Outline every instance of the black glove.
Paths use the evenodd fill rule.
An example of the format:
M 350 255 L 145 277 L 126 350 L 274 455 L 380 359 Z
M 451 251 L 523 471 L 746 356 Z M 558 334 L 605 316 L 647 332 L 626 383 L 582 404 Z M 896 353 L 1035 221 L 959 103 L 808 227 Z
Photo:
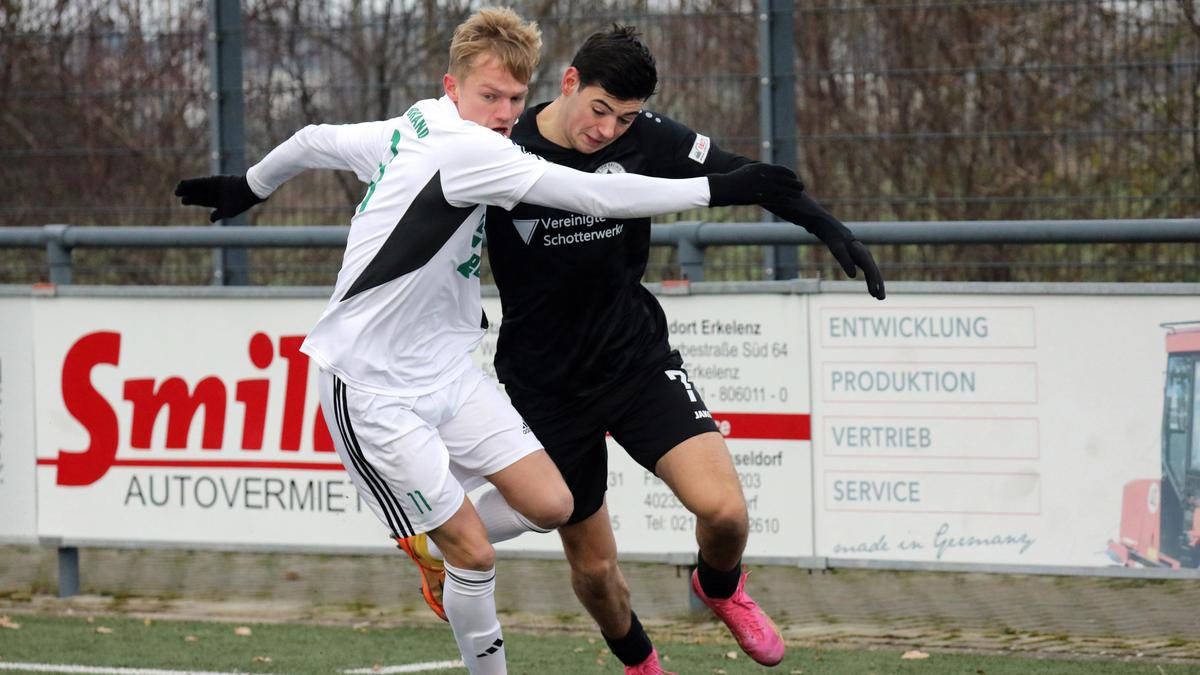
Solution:
M 886 296 L 882 275 L 868 248 L 839 220 L 827 212 L 808 195 L 804 196 L 785 205 L 768 207 L 772 213 L 804 228 L 822 240 L 845 272 L 851 278 L 856 278 L 858 267 L 864 271 L 869 294 L 882 301 Z
M 252 191 L 244 175 L 218 175 L 179 181 L 173 193 L 180 198 L 183 205 L 196 205 L 214 208 L 209 217 L 211 222 L 231 218 L 264 201 Z
M 883 300 L 886 296 L 882 275 L 868 248 L 860 241 L 852 237 L 848 239 L 834 238 L 823 240 L 846 274 L 852 278 L 856 277 L 856 267 L 863 269 L 866 279 L 869 294 L 879 300 Z
M 754 162 L 742 166 L 730 172 L 722 174 L 711 174 L 707 176 L 710 188 L 710 206 L 783 204 L 798 197 L 803 193 L 804 185 L 791 170 L 783 166 Z

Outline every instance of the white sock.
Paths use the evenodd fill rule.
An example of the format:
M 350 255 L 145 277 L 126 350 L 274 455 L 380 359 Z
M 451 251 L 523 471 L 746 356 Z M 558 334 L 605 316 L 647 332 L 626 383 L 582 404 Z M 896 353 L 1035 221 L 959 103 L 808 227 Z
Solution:
M 507 671 L 501 628 L 496 612 L 494 595 L 495 585 L 495 569 L 480 571 L 460 569 L 445 563 L 446 576 L 443 591 L 443 605 L 464 662 L 472 675 L 505 675 Z
M 512 539 L 527 532 L 545 533 L 550 531 L 538 527 L 510 506 L 496 488 L 490 486 L 475 498 L 472 502 L 486 528 L 489 542 L 493 544 Z M 444 559 L 443 555 L 431 537 L 428 541 L 429 554 L 438 559 Z

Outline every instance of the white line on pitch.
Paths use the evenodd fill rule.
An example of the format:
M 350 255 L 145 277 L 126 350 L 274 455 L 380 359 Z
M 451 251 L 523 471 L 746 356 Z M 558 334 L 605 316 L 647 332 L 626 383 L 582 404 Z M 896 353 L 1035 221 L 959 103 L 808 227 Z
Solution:
M 464 661 L 459 660 L 452 661 L 428 662 L 376 668 L 360 668 L 340 671 L 347 675 L 389 675 L 399 673 L 416 673 L 440 670 L 459 669 L 465 669 Z
M 27 672 L 58 673 L 79 673 L 93 675 L 237 675 L 236 673 L 197 671 L 187 671 L 152 669 L 104 667 L 35 663 L 14 663 L 0 661 L 0 670 L 13 670 Z

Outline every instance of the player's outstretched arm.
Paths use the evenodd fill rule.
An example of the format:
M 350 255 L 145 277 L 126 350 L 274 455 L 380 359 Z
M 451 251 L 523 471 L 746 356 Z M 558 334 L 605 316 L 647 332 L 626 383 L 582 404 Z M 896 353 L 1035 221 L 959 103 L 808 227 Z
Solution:
M 766 204 L 765 208 L 780 217 L 804 228 L 822 240 L 848 276 L 855 279 L 859 268 L 863 269 L 868 291 L 874 297 L 882 301 L 886 296 L 883 277 L 869 249 L 857 239 L 851 230 L 835 217 L 830 214 L 806 193 L 779 204 Z
M 180 197 L 182 205 L 197 205 L 213 209 L 209 215 L 210 222 L 231 218 L 266 200 L 253 192 L 244 175 L 215 175 L 181 180 L 177 185 L 174 192 L 175 196 Z
M 813 200 L 790 171 L 783 167 L 760 163 L 720 148 L 707 137 L 674 120 L 656 114 L 653 125 L 641 120 L 634 130 L 650 162 L 648 174 L 671 178 L 707 175 L 713 188 L 712 205 L 753 203 L 761 205 L 777 215 L 804 228 L 822 240 L 849 277 L 857 277 L 857 269 L 862 269 L 871 295 L 882 300 L 885 294 L 882 276 L 868 248 L 857 240 L 850 230 Z M 789 190 L 779 190 L 768 180 L 727 180 L 721 176 L 753 176 L 760 173 L 791 177 L 794 181 Z
M 804 228 L 819 238 L 826 246 L 848 276 L 852 278 L 857 277 L 857 269 L 862 269 L 866 280 L 868 292 L 874 297 L 882 301 L 886 296 L 883 277 L 869 249 L 857 239 L 851 230 L 822 207 L 801 186 L 801 191 L 797 193 L 792 191 L 766 195 L 754 194 L 755 202 L 780 217 Z M 722 153 L 714 148 L 709 161 L 717 166 L 729 167 L 738 166 L 735 172 L 760 167 L 791 172 L 783 167 L 754 162 L 730 153 Z M 744 189 L 739 185 L 732 185 L 729 189 Z
M 701 178 L 667 179 L 631 174 L 589 174 L 556 165 L 548 165 L 542 175 L 523 196 L 522 201 L 534 204 L 605 217 L 645 217 L 700 207 L 711 206 L 766 204 L 775 200 L 799 197 L 803 192 L 803 186 L 789 169 L 771 165 L 756 164 L 745 166 L 724 174 L 716 174 Z
M 711 174 L 707 176 L 711 190 L 710 206 L 751 205 L 759 205 L 764 207 L 800 198 L 804 192 L 804 185 L 790 169 L 779 165 L 752 162 L 740 166 L 722 174 Z
M 369 182 L 382 147 L 386 148 L 393 126 L 384 121 L 350 125 L 308 125 L 272 150 L 259 162 L 250 168 L 245 175 L 222 175 L 185 179 L 176 184 L 175 194 L 184 205 L 197 205 L 211 208 L 210 221 L 231 218 L 264 201 L 285 182 L 306 170 L 314 168 L 352 170 L 365 182 Z
M 823 241 L 847 275 L 852 278 L 857 277 L 857 270 L 862 269 L 867 283 L 868 291 L 873 297 L 882 300 L 886 296 L 882 274 L 868 248 L 856 238 L 852 231 L 817 203 L 803 188 L 800 193 L 782 193 L 755 201 L 779 217 L 803 227 Z M 713 145 L 705 158 L 702 168 L 719 171 L 740 171 L 755 167 L 771 167 L 772 165 L 755 162 L 737 154 L 727 152 Z M 696 164 L 690 159 L 677 159 L 673 162 L 668 162 L 664 168 L 665 173 L 696 171 Z M 731 189 L 742 189 L 735 184 Z

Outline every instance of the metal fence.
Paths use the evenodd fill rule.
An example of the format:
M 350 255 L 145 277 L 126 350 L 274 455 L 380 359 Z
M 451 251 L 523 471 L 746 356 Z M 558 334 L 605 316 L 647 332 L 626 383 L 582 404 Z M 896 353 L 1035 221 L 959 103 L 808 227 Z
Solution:
M 121 266 L 96 265 L 92 257 L 96 252 L 118 251 L 128 258 L 147 251 L 171 251 L 174 256 L 190 250 L 232 247 L 285 252 L 299 250 L 313 257 L 327 251 L 338 255 L 346 244 L 347 227 L 78 227 L 53 225 L 40 228 L 0 228 L 0 248 L 25 249 L 24 261 L 39 268 L 39 278 L 52 283 L 100 285 L 120 283 L 137 269 L 179 278 L 179 271 L 169 264 L 158 268 L 137 264 Z M 1200 241 L 1200 219 L 1160 219 L 1156 220 L 1061 221 L 883 222 L 853 224 L 863 241 L 884 247 L 903 248 L 1018 246 L 1077 251 L 1081 246 L 1102 247 L 1161 245 L 1192 252 Z M 804 245 L 823 249 L 814 236 L 786 223 L 710 223 L 692 221 L 652 226 L 651 243 L 671 257 L 679 279 L 729 281 L 730 274 L 721 255 L 710 255 L 710 250 L 739 245 Z M 302 266 L 252 270 L 251 282 L 265 285 L 286 277 L 293 285 L 328 286 L 336 279 L 338 264 L 312 263 Z M 1157 275 L 1167 281 L 1196 281 L 1195 266 L 1182 255 Z M 977 275 L 976 280 L 1031 281 L 1048 276 L 1042 269 L 1026 275 Z M 1128 269 L 1140 264 L 1135 260 L 1124 260 L 1121 267 Z M 27 254 L 30 249 L 44 251 L 44 257 Z M 1069 276 L 1070 269 L 1060 263 L 1057 267 Z M 203 285 L 204 281 L 195 278 L 190 285 Z M 491 283 L 490 273 L 484 275 L 483 283 Z
M 1062 241 L 987 243 L 964 241 L 896 241 L 886 230 L 904 231 L 908 222 L 851 224 L 869 243 L 887 281 L 1098 282 L 1200 282 L 1200 227 L 1192 227 L 1187 236 L 1163 239 L 1152 236 L 1115 240 L 1106 237 L 1103 230 L 1114 224 L 1141 223 L 1152 229 L 1155 220 L 1138 221 L 1078 221 L 1081 226 L 1094 229 L 1091 236 Z M 146 235 L 147 229 L 79 226 L 75 230 L 95 230 L 97 240 L 104 240 L 106 231 L 128 230 L 125 243 L 89 244 L 74 249 L 70 256 L 71 279 L 78 284 L 206 285 L 213 284 L 214 257 L 221 233 L 212 227 L 213 243 L 203 246 L 149 245 L 155 237 L 138 244 L 129 238 Z M 801 252 L 797 277 L 836 280 L 845 276 L 824 247 L 798 228 L 778 223 L 761 223 L 790 234 L 758 240 L 745 235 L 762 233 L 757 228 L 704 245 L 700 276 L 709 281 L 761 281 L 769 278 L 765 272 L 763 251 L 772 246 L 797 244 Z M 332 286 L 341 263 L 344 234 L 337 244 L 311 242 L 312 236 L 296 237 L 306 245 L 258 245 L 248 250 L 245 269 L 235 270 L 254 285 Z M 30 247 L 14 243 L 36 228 L 0 228 L 0 284 L 51 283 L 55 278 L 54 256 L 27 250 L 44 248 L 44 242 Z M 675 224 L 655 224 L 651 259 L 643 280 L 650 282 L 698 277 L 696 263 L 680 255 L 679 241 L 669 241 L 664 233 L 672 227 L 696 222 L 683 221 Z M 197 226 L 153 229 L 167 237 L 184 236 Z M 296 227 L 253 228 L 269 241 L 276 230 L 298 234 Z M 988 228 L 988 222 L 935 223 L 940 226 Z M 483 284 L 494 283 L 486 255 L 480 271 Z M 1047 221 L 1007 221 L 1009 226 L 1043 227 Z M 314 231 L 341 230 L 345 227 L 305 226 L 297 229 Z M 706 223 L 711 226 L 738 228 L 738 223 Z
M 616 20 L 640 26 L 658 59 L 662 82 L 650 106 L 712 136 L 718 144 L 751 157 L 762 156 L 764 139 L 776 139 L 775 153 L 795 142 L 795 161 L 814 194 L 845 221 L 1182 218 L 1196 216 L 1200 202 L 1200 29 L 1194 3 L 1171 0 L 929 0 L 901 2 L 742 0 L 623 1 L 523 0 L 510 4 L 542 25 L 546 46 L 531 100 L 552 97 L 560 74 L 582 37 Z M 0 226 L 66 222 L 84 225 L 203 224 L 203 212 L 178 206 L 170 193 L 178 178 L 212 171 L 213 91 L 210 10 L 221 0 L 30 0 L 0 9 Z M 246 158 L 251 162 L 306 123 L 374 119 L 397 114 L 412 100 L 437 94 L 451 29 L 477 4 L 466 0 L 330 3 L 295 0 L 249 0 L 240 4 Z M 1197 246 L 1150 244 L 1136 247 L 886 246 L 874 250 L 893 279 L 1186 280 Z M 248 218 L 257 225 L 331 225 L 342 220 L 362 188 L 347 174 L 313 172 L 294 181 Z M 120 283 L 211 283 L 212 263 L 208 251 L 90 251 L 75 262 Z M 251 283 L 310 283 L 338 265 L 335 250 L 263 250 L 246 261 Z M 710 278 L 756 279 L 770 274 L 770 262 L 760 246 L 741 246 L 710 256 Z M 793 92 L 795 128 L 765 132 L 760 97 L 771 86 Z M 791 27 L 793 60 L 781 65 L 764 46 L 764 20 Z M 39 269 L 16 251 L 0 251 L 6 281 L 37 280 Z M 800 275 L 833 275 L 828 257 L 816 246 L 800 251 Z M 729 209 L 680 215 L 685 219 L 748 221 L 761 217 L 755 210 Z M 671 250 L 656 250 L 649 273 L 652 280 L 681 274 Z

